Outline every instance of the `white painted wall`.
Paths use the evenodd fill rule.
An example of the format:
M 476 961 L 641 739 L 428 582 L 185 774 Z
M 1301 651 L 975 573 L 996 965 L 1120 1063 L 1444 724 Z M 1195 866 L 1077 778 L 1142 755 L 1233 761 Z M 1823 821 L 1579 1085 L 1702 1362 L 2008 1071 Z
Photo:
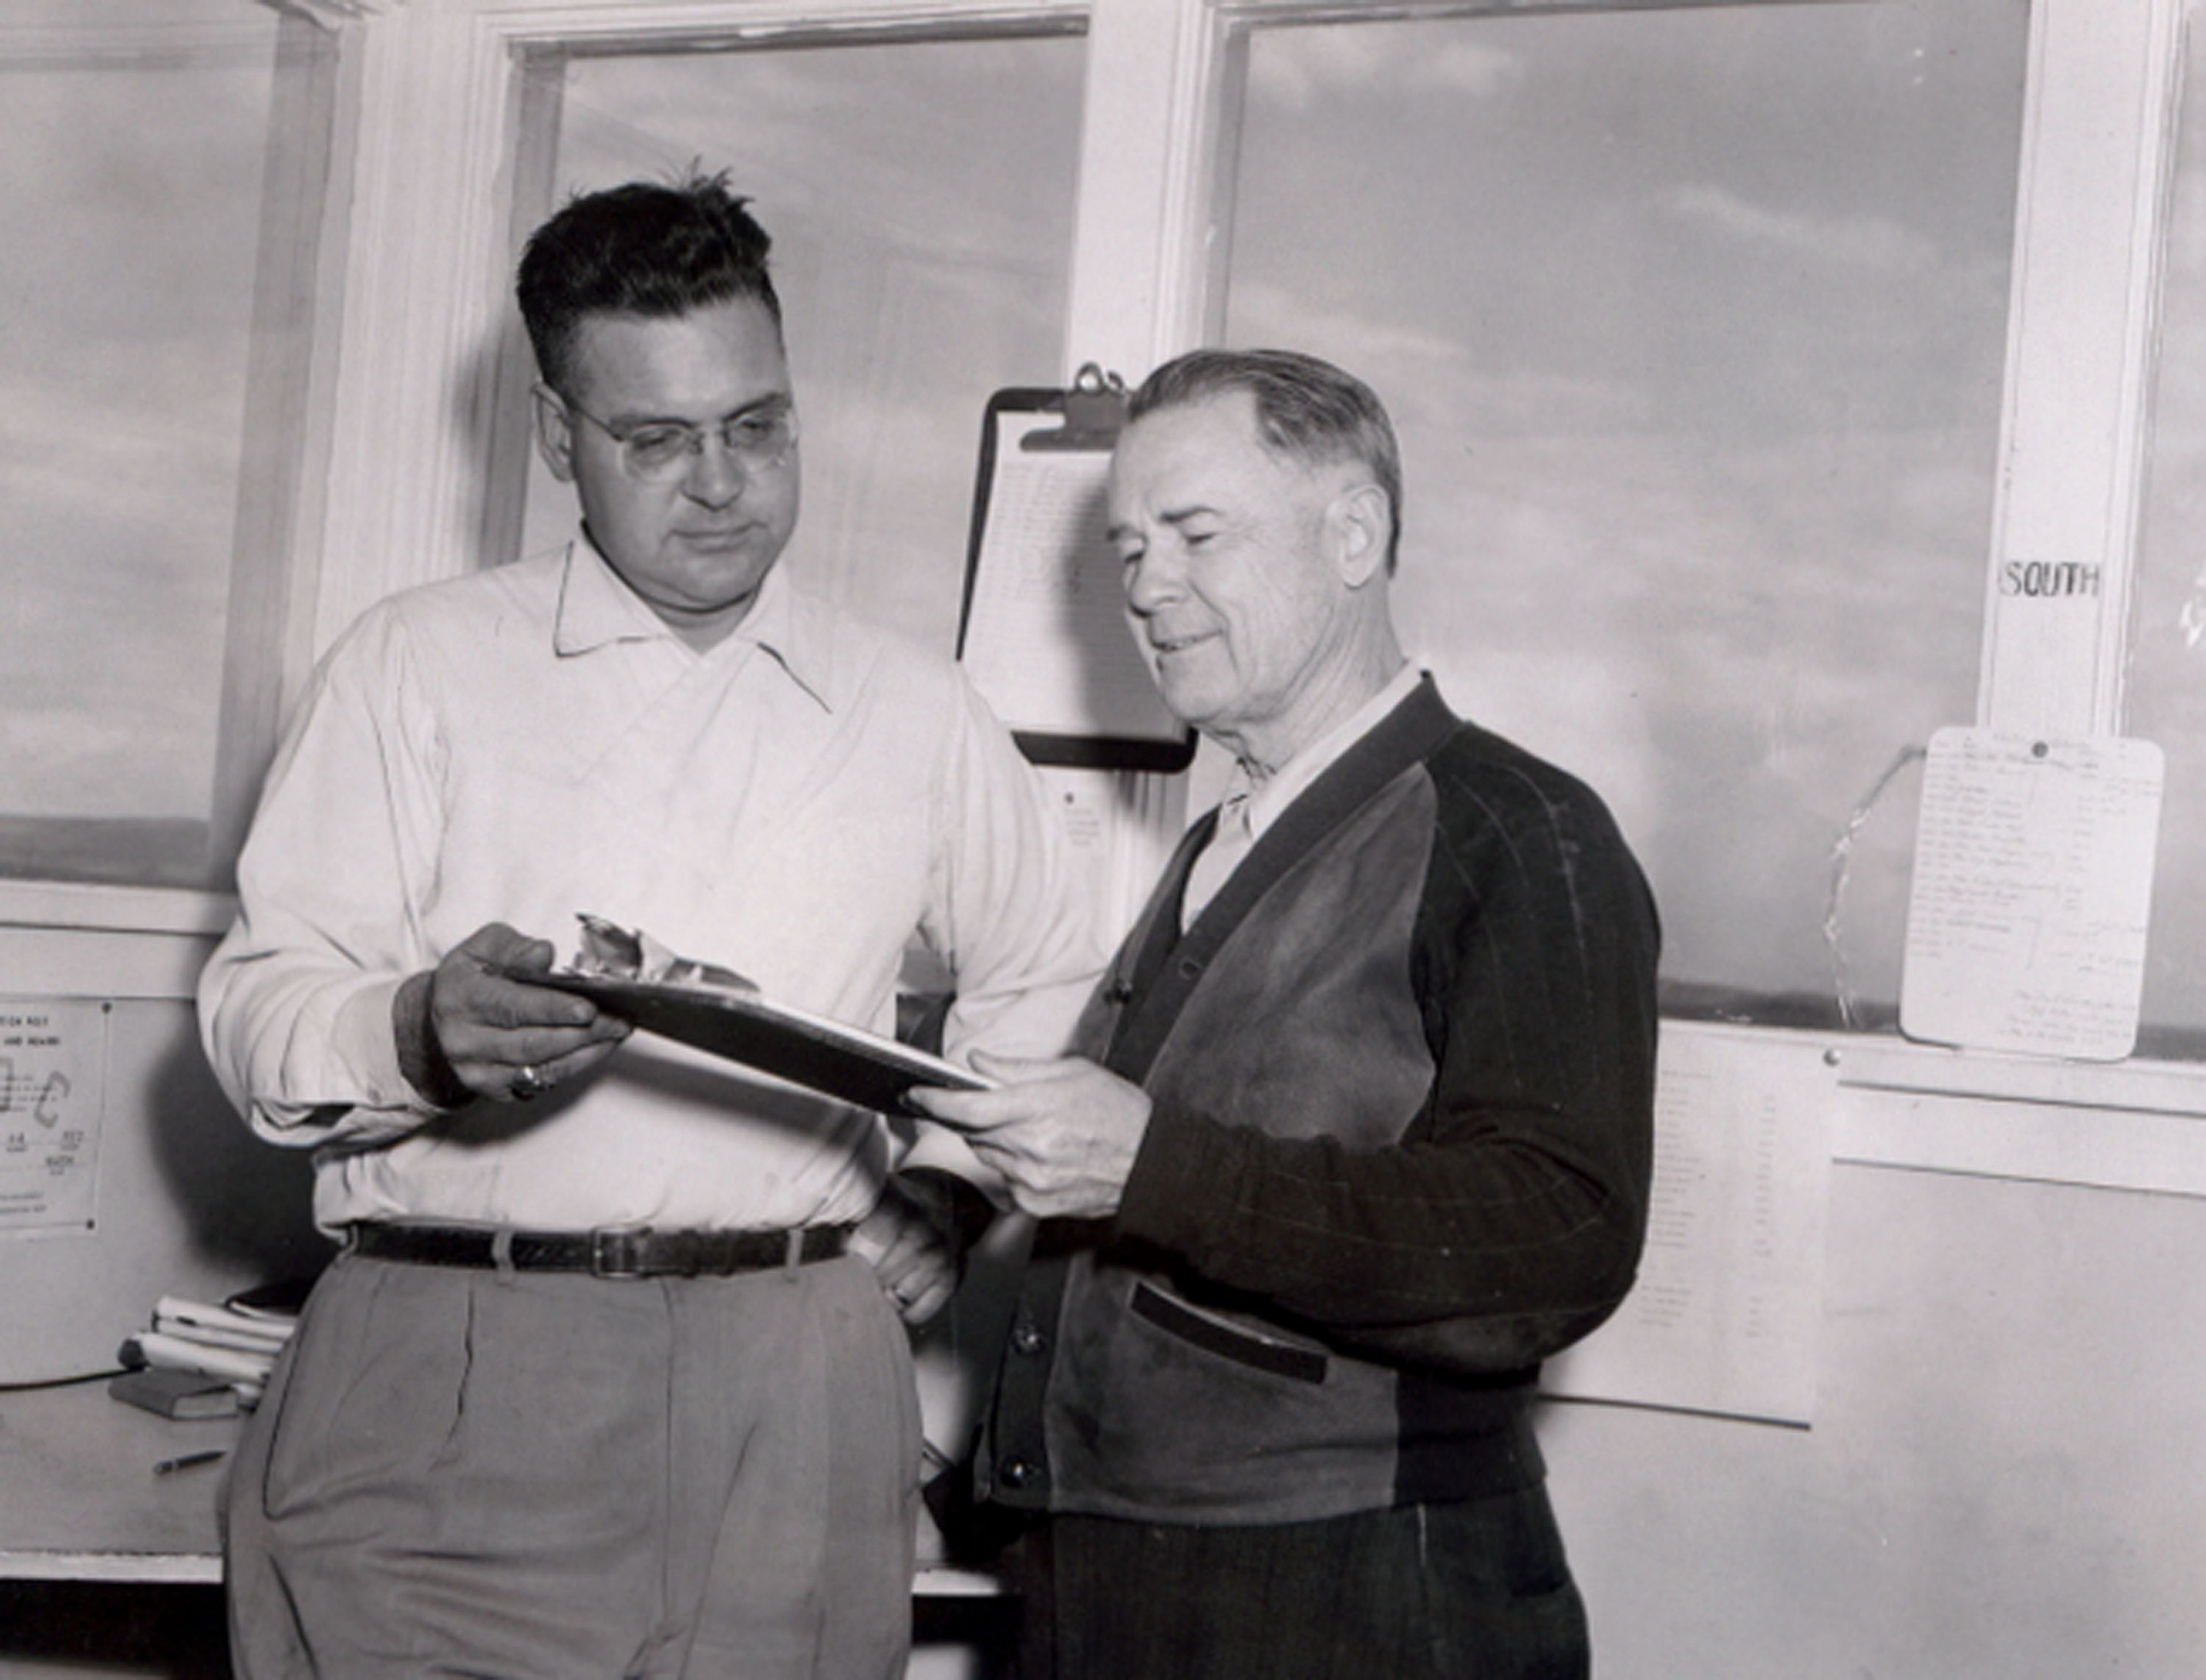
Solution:
M 1808 1431 L 1571 1402 L 1547 1407 L 1541 1425 L 1559 1516 L 1590 1608 L 1599 1680 L 2180 1680 L 2206 1666 L 2206 1202 L 2196 1198 L 1841 1164 L 1833 1176 L 1819 1404 Z

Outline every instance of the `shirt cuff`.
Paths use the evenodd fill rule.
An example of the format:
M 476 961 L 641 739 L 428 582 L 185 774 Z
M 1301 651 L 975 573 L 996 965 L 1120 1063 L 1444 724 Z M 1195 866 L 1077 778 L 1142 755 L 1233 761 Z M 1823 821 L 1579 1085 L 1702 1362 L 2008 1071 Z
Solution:
M 333 1021 L 332 1049 L 359 1092 L 355 1106 L 364 1110 L 392 1111 L 391 1130 L 400 1131 L 444 1111 L 413 1087 L 400 1068 L 393 1019 L 393 1005 L 402 980 L 393 979 L 367 985 L 344 1000 Z M 372 1125 L 361 1129 L 382 1129 Z
M 1009 1206 L 1009 1193 L 999 1177 L 975 1156 L 960 1132 L 939 1123 L 922 1119 L 915 1125 L 909 1145 L 894 1159 L 892 1168 L 895 1172 L 933 1171 L 963 1181 L 994 1204 Z

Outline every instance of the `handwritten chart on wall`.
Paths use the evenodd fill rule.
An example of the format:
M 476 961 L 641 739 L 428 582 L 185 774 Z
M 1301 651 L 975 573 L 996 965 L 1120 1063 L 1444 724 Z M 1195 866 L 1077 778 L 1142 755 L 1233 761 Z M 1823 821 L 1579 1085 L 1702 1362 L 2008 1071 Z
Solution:
M 107 1011 L 102 1004 L 43 999 L 33 1002 L 0 1000 L 0 1236 L 61 1230 L 85 1231 L 95 1223 L 98 1153 L 104 1106 Z
M 1546 1367 L 1541 1385 L 1548 1393 L 1806 1425 L 1814 1407 L 1820 1334 L 1825 1220 L 1838 1075 L 1818 1043 L 1786 1036 L 1666 1020 L 1659 1053 L 1654 1177 L 1647 1242 L 1635 1287 L 1613 1320 Z
M 2137 1034 L 2163 772 L 2161 748 L 2145 741 L 2107 738 L 2049 742 L 1955 727 L 1933 736 L 1927 760 L 1900 998 L 1902 1029 L 1912 1038 L 1977 1049 L 2113 1061 L 2130 1053 Z

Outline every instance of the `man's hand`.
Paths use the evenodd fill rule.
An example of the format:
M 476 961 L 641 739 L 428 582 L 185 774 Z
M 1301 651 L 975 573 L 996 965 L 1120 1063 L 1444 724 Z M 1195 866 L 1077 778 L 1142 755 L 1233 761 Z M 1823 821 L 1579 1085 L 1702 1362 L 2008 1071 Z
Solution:
M 958 1129 L 978 1159 L 1001 1175 L 1020 1210 L 1043 1218 L 1098 1218 L 1115 1213 L 1153 1111 L 1150 1098 L 1139 1087 L 1082 1058 L 1038 1060 L 975 1054 L 975 1069 L 1004 1082 L 995 1089 L 974 1093 L 923 1087 L 910 1093 L 912 1105 Z
M 547 973 L 556 955 L 552 944 L 495 922 L 475 932 L 432 969 L 411 976 L 402 985 L 392 1008 L 401 1069 L 415 1089 L 443 1107 L 457 1107 L 480 1095 L 502 1100 L 527 1100 L 601 1062 L 630 1030 L 629 1023 L 601 1011 L 591 1001 L 552 988 L 532 986 L 492 972 L 492 968 Z
M 945 1195 L 921 1182 L 891 1177 L 874 1210 L 852 1233 L 850 1250 L 873 1266 L 881 1285 L 906 1323 L 916 1326 L 928 1320 L 949 1302 L 958 1281 L 959 1262 L 952 1212 Z

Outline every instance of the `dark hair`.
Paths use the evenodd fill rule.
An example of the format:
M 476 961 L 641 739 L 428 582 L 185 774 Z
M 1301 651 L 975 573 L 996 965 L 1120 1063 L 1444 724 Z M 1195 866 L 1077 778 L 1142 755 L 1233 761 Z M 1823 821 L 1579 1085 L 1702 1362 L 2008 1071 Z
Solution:
M 1399 449 L 1391 422 L 1377 396 L 1362 381 L 1319 358 L 1288 350 L 1206 349 L 1183 354 L 1155 369 L 1134 392 L 1129 406 L 1130 421 L 1157 411 L 1246 390 L 1255 402 L 1258 435 L 1267 448 L 1290 460 L 1312 467 L 1351 460 L 1368 469 L 1388 498 L 1390 523 L 1385 562 L 1390 575 L 1397 564 L 1403 496 Z
M 771 240 L 744 208 L 748 200 L 730 193 L 725 173 L 707 177 L 694 174 L 678 183 L 635 182 L 575 197 L 531 235 L 518 265 L 517 299 L 542 377 L 553 387 L 566 392 L 576 330 L 586 315 L 604 313 L 663 319 L 746 296 L 763 305 L 779 330 L 782 311 L 766 266 Z

